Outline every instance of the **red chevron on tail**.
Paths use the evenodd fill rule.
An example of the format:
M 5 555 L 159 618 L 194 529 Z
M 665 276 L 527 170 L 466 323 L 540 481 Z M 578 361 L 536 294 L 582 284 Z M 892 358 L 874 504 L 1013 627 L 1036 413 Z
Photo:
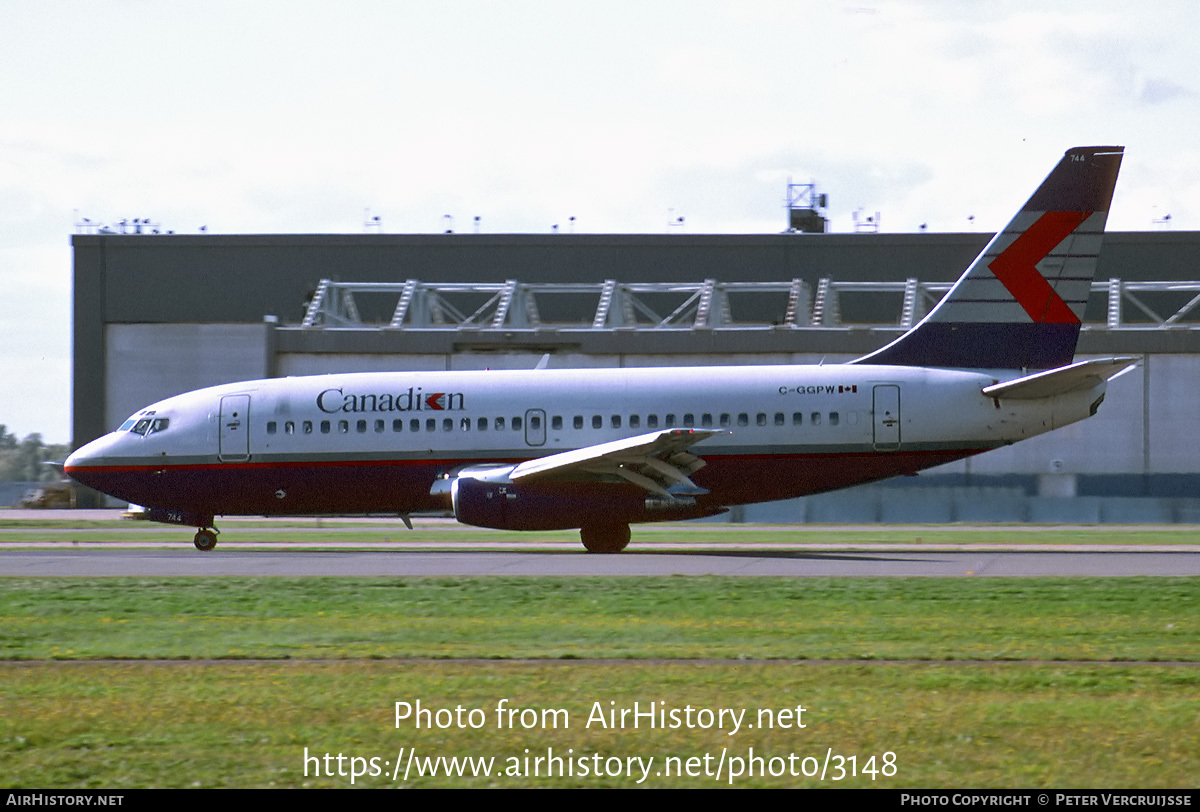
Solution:
M 1079 319 L 1036 267 L 1046 256 L 1090 216 L 1092 212 L 1075 212 L 1051 211 L 1044 214 L 987 266 L 1017 301 L 1035 323 L 1080 323 Z

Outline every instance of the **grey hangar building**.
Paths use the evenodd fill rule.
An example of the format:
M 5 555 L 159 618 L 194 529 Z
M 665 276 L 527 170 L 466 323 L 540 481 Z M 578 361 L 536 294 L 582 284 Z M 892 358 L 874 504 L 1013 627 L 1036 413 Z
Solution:
M 72 445 L 77 447 L 117 427 L 130 414 L 159 399 L 205 386 L 257 378 L 356 371 L 533 368 L 547 356 L 550 368 L 710 365 L 839 363 L 865 354 L 893 340 L 931 308 L 990 239 L 990 234 L 785 233 L 757 235 L 452 234 L 216 235 L 84 234 L 74 235 Z M 1078 348 L 1078 358 L 1136 354 L 1141 365 L 1112 382 L 1098 415 L 1042 437 L 898 480 L 781 502 L 736 507 L 718 520 L 765 522 L 941 522 L 1194 523 L 1200 517 L 1200 231 L 1108 232 Z

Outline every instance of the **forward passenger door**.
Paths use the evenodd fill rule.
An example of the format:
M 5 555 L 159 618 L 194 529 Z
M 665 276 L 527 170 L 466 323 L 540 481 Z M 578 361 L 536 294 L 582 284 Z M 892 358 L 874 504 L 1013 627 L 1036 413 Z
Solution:
M 219 442 L 219 460 L 227 462 L 245 461 L 249 459 L 249 429 L 250 395 L 229 395 L 221 398 L 220 407 Z

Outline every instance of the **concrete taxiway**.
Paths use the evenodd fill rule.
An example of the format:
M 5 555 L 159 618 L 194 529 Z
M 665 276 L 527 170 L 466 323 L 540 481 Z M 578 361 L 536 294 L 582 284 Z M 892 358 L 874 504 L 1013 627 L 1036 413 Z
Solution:
M 314 577 L 327 576 L 636 576 L 698 575 L 812 577 L 921 577 L 1200 576 L 1200 551 L 1144 552 L 1097 550 L 1063 552 L 963 551 L 876 551 L 830 552 L 795 550 L 732 549 L 685 552 L 628 551 L 618 555 L 591 555 L 583 553 L 547 551 L 433 551 L 429 550 L 373 551 L 240 550 L 231 546 L 205 554 L 191 548 L 167 549 L 12 549 L 0 551 L 0 576 L 63 577 L 149 576 L 156 577 L 253 576 Z
M 913 577 L 1200 576 L 1200 544 L 1114 544 L 1110 533 L 1105 544 L 1043 544 L 1034 539 L 1048 528 L 1029 525 L 998 528 L 913 528 L 912 543 L 856 542 L 813 543 L 801 527 L 681 524 L 659 533 L 642 527 L 628 550 L 618 555 L 584 554 L 572 532 L 559 537 L 533 536 L 516 541 L 492 531 L 470 529 L 446 519 L 422 519 L 417 533 L 380 519 L 322 519 L 299 523 L 282 520 L 237 520 L 213 552 L 201 553 L 190 544 L 189 529 L 116 520 L 121 511 L 11 511 L 3 513 L 13 523 L 0 529 L 0 576 L 46 577 L 365 576 L 637 576 L 698 575 L 817 577 Z

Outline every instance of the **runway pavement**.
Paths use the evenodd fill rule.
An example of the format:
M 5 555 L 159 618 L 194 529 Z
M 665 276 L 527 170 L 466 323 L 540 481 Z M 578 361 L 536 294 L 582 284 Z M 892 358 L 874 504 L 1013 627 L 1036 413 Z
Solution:
M 169 577 L 192 576 L 638 576 L 695 575 L 809 577 L 850 576 L 915 577 L 1076 576 L 1200 576 L 1200 551 L 1167 552 L 1085 551 L 1072 552 L 954 551 L 859 551 L 842 553 L 798 550 L 706 550 L 687 552 L 628 551 L 618 555 L 590 555 L 583 553 L 534 550 L 529 552 L 400 550 L 350 551 L 240 550 L 228 547 L 206 554 L 184 546 L 177 549 L 0 549 L 0 576 L 58 577 L 125 576 Z
M 422 519 L 424 533 L 382 530 L 374 539 L 348 535 L 381 519 L 331 519 L 304 528 L 270 520 L 246 521 L 212 552 L 200 553 L 191 544 L 188 528 L 179 528 L 179 539 L 163 540 L 160 526 L 113 521 L 120 511 L 10 511 L 1 515 L 19 523 L 0 533 L 0 576 L 138 577 L 269 576 L 636 576 L 703 575 L 804 577 L 874 576 L 889 577 L 1200 576 L 1200 545 L 1030 545 L 1028 537 L 1040 531 L 1036 526 L 1004 527 L 1002 538 L 1014 543 L 998 543 L 991 533 L 978 534 L 960 526 L 961 533 L 925 533 L 922 544 L 892 543 L 823 544 L 800 541 L 763 543 L 754 541 L 764 531 L 793 528 L 727 525 L 690 525 L 715 532 L 693 540 L 688 532 L 641 533 L 623 554 L 587 555 L 576 540 L 503 541 L 488 530 L 461 540 L 462 526 L 450 520 Z M 96 526 L 38 530 L 39 541 L 17 541 L 16 536 L 47 520 L 101 523 Z M 120 540 L 100 539 L 122 526 L 129 528 Z M 459 532 L 451 547 L 439 529 Z M 944 537 L 965 543 L 936 543 Z M 969 543 L 983 535 L 986 543 Z

